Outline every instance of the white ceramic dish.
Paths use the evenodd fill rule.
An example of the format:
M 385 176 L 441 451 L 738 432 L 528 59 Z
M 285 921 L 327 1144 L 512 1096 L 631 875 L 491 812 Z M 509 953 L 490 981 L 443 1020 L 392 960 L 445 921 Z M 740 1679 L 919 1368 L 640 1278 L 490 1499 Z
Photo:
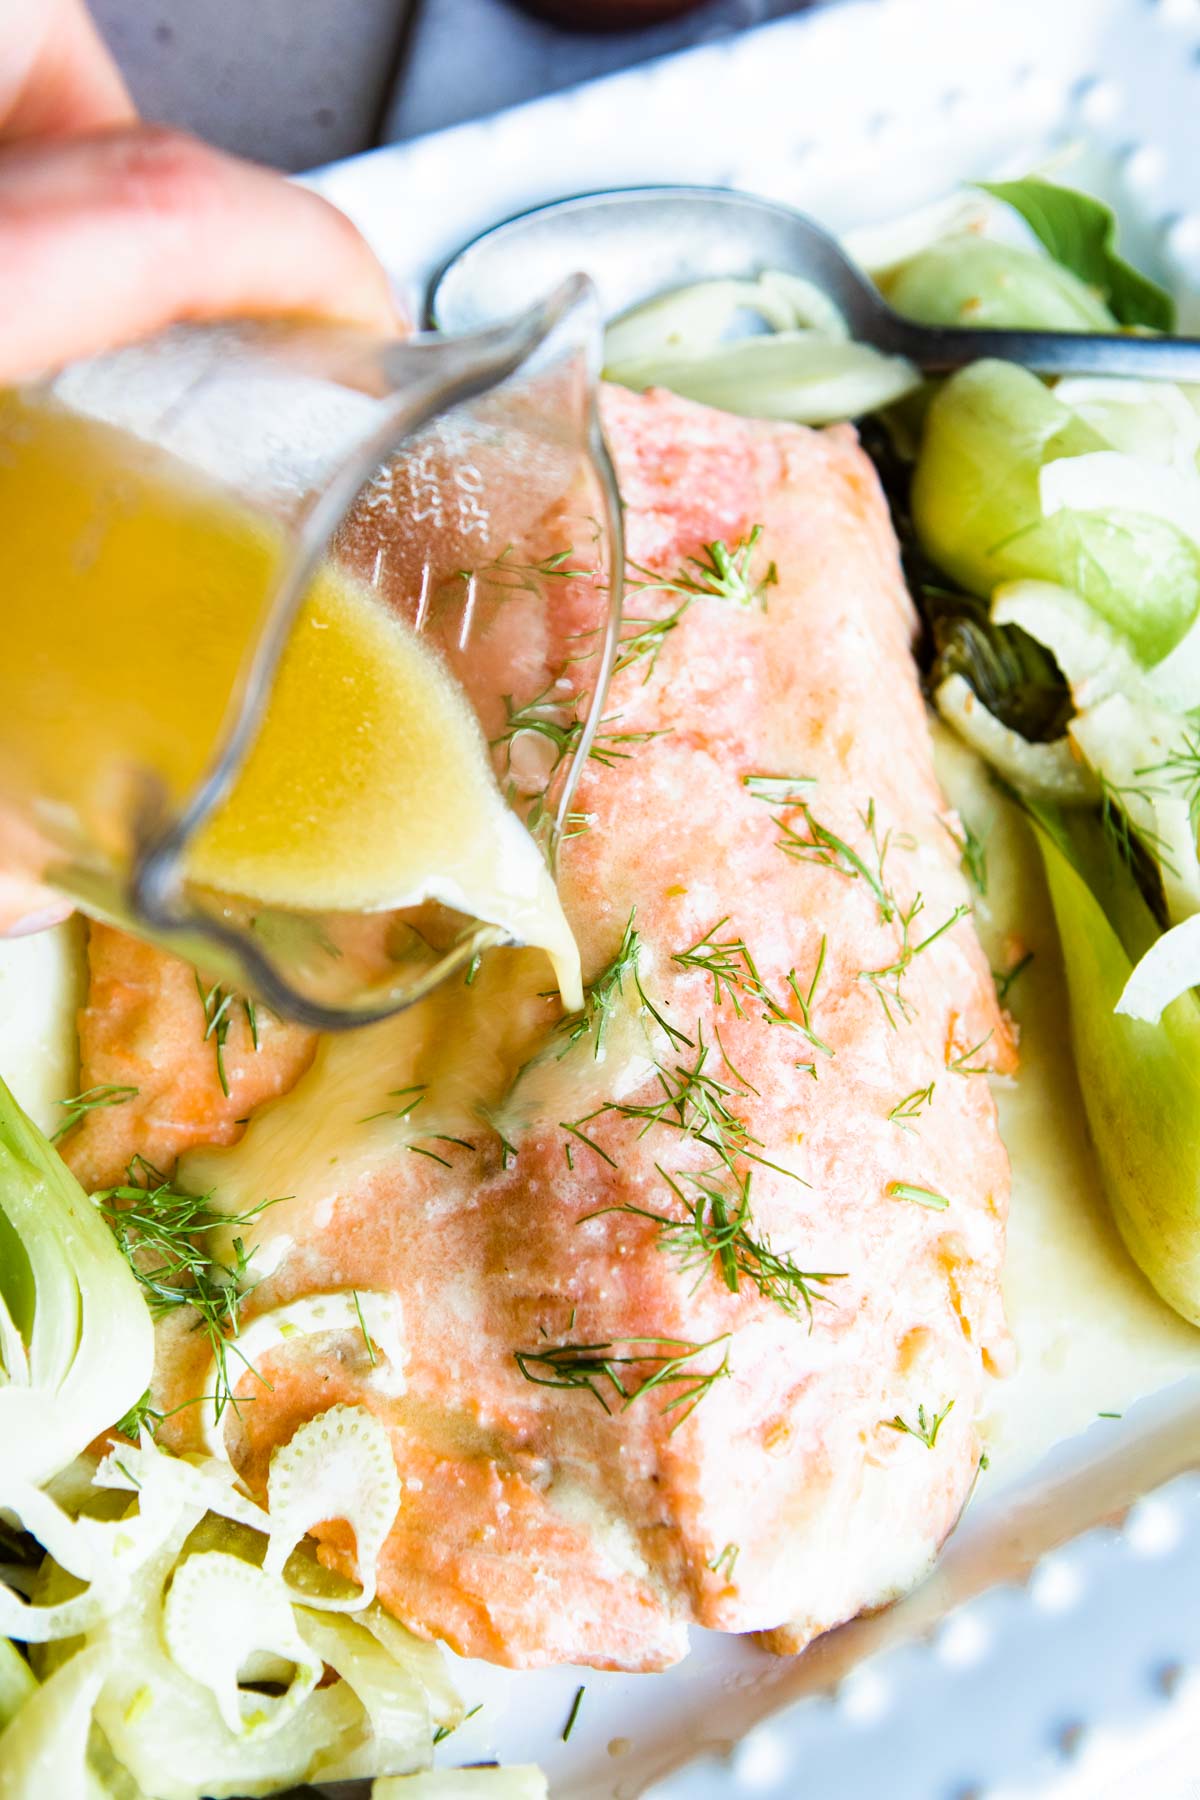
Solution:
M 698 1800 L 736 1794 L 820 1800 L 994 1800 L 1017 1793 L 1167 1797 L 1165 1785 L 1133 1772 L 1150 1715 L 1199 1697 L 1186 1672 L 1200 1661 L 1200 1477 L 1182 1472 L 1200 1463 L 1200 1378 L 1169 1380 L 1200 1361 L 1170 1322 L 1152 1323 L 1153 1350 L 1123 1376 L 1129 1394 L 1158 1383 L 1131 1411 L 1053 1443 L 1083 1421 L 1056 1373 L 1064 1357 L 1086 1365 L 1104 1337 L 1150 1306 L 1093 1215 L 1079 1214 L 1078 1243 L 1060 1228 L 1046 1252 L 1073 1265 L 1062 1344 L 1025 1373 L 1021 1402 L 1039 1421 L 1024 1449 L 1052 1446 L 1035 1467 L 996 1469 L 925 1586 L 898 1607 L 835 1632 L 793 1662 L 768 1657 L 748 1642 L 698 1633 L 691 1658 L 667 1675 L 641 1678 L 566 1669 L 525 1675 L 462 1664 L 462 1686 L 484 1709 L 454 1740 L 455 1760 L 488 1755 L 542 1762 L 558 1800 L 655 1794 L 656 1800 Z M 1070 174 L 1115 203 L 1131 255 L 1181 290 L 1185 324 L 1200 320 L 1200 194 L 1190 184 L 1200 164 L 1200 3 L 1185 0 L 855 0 L 491 118 L 329 168 L 312 180 L 362 225 L 417 311 L 425 279 L 446 255 L 488 223 L 545 199 L 601 187 L 669 180 L 731 184 L 795 203 L 839 229 L 886 220 L 972 176 L 1019 170 L 1071 142 L 1084 147 Z M 587 1690 L 569 1743 L 559 1736 L 579 1684 Z M 1103 1280 L 1121 1288 L 1122 1306 L 1108 1314 Z M 1083 1264 L 1097 1273 L 1091 1310 Z

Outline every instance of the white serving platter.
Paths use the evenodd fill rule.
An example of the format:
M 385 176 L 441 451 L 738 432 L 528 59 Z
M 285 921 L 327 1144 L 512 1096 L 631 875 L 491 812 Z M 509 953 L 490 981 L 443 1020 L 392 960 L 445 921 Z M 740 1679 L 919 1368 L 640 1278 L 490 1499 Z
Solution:
M 665 1675 L 633 1677 L 567 1669 L 521 1674 L 461 1663 L 461 1686 L 483 1709 L 452 1741 L 454 1762 L 489 1756 L 543 1764 L 557 1800 L 705 1800 L 738 1794 L 794 1800 L 1011 1800 L 1015 1795 L 1177 1800 L 1200 1791 L 1200 1475 L 1200 1374 L 1200 1351 L 1125 1269 L 1091 1191 L 1040 1240 L 1026 1223 L 1022 1255 L 1060 1261 L 1065 1296 L 1059 1338 L 1024 1367 L 1018 1399 L 1034 1421 L 1021 1457 L 992 1472 L 927 1584 L 899 1606 L 830 1634 L 799 1659 L 776 1660 L 748 1641 L 696 1633 L 691 1658 Z M 975 176 L 1015 172 L 1075 145 L 1070 177 L 1116 205 L 1129 254 L 1180 291 L 1185 325 L 1200 322 L 1200 0 L 852 0 L 452 130 L 327 168 L 311 179 L 367 233 L 417 316 L 428 275 L 475 231 L 539 201 L 602 187 L 666 181 L 729 184 L 796 204 L 840 230 L 884 221 Z M 1134 1326 L 1121 1418 L 1084 1423 L 1061 1368 L 1115 1367 L 1112 1340 Z M 1194 1788 L 1151 1768 L 1148 1732 L 1184 1734 L 1195 1720 Z M 577 1686 L 586 1691 L 569 1743 L 560 1738 Z

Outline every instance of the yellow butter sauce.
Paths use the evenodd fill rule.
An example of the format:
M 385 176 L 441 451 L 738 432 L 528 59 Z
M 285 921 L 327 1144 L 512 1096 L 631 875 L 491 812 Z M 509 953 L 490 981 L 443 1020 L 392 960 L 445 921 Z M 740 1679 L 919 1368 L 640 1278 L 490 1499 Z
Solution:
M 267 614 L 283 558 L 282 538 L 269 523 L 132 436 L 54 405 L 0 395 L 0 579 L 5 621 L 0 667 L 0 795 L 56 844 L 127 866 L 132 822 L 151 805 L 177 811 L 211 763 L 242 671 Z M 478 723 L 456 682 L 421 638 L 358 585 L 327 566 L 312 583 L 283 654 L 263 721 L 232 790 L 189 847 L 186 874 L 221 893 L 302 911 L 375 911 L 439 900 L 550 954 L 568 1008 L 582 1003 L 578 955 L 541 852 L 502 799 Z

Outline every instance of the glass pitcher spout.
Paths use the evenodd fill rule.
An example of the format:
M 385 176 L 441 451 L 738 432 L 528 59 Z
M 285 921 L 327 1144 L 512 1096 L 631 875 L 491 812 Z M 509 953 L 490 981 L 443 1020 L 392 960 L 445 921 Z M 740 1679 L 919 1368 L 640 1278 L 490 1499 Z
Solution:
M 343 328 L 277 323 L 180 330 L 0 397 L 0 526 L 14 525 L 0 564 L 23 621 L 0 682 L 0 842 L 22 844 L 30 873 L 96 915 L 178 951 L 211 976 L 255 995 L 280 1014 L 325 1030 L 367 1022 L 409 1005 L 499 943 L 526 943 L 547 952 L 568 1009 L 581 1003 L 578 956 L 552 881 L 558 844 L 601 712 L 617 645 L 623 565 L 619 498 L 595 412 L 601 325 L 591 284 L 577 276 L 519 318 L 471 336 L 379 344 Z

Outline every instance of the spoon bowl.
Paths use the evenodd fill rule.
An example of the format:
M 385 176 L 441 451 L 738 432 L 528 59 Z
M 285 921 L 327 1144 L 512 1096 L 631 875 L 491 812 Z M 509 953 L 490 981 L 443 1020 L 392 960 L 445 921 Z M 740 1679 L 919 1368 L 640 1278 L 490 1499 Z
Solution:
M 431 283 L 427 304 L 429 323 L 449 333 L 477 330 L 522 310 L 574 271 L 587 272 L 599 292 L 602 310 L 609 320 L 644 300 L 700 280 L 757 275 L 772 269 L 802 277 L 822 289 L 840 310 L 853 337 L 888 354 L 904 356 L 927 374 L 946 373 L 983 357 L 999 357 L 1045 375 L 1094 374 L 1200 382 L 1200 340 L 1136 335 L 924 326 L 895 312 L 827 230 L 790 207 L 730 190 L 680 185 L 605 191 L 551 202 L 498 224 L 471 241 L 447 262 Z

